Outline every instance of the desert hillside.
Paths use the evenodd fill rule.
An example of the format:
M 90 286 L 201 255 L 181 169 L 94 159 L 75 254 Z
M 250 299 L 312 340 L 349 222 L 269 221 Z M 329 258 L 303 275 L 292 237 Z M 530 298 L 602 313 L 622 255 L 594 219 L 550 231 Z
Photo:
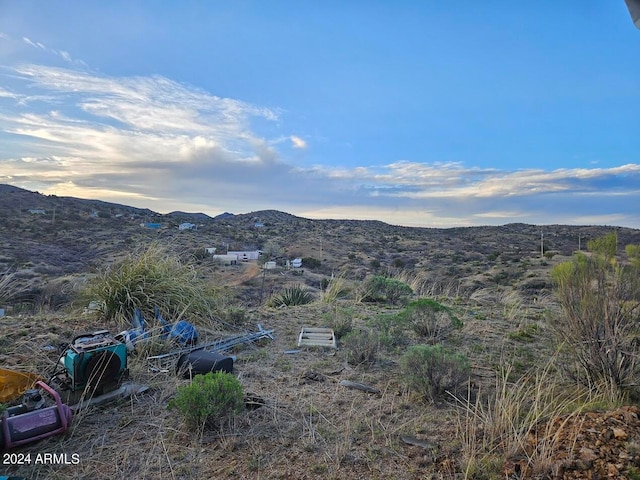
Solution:
M 201 343 L 257 330 L 257 324 L 273 331 L 273 338 L 234 347 L 234 373 L 244 392 L 247 409 L 216 428 L 190 428 L 169 404 L 189 381 L 150 363 L 147 357 L 171 351 L 176 346 L 154 337 L 129 356 L 129 379 L 149 387 L 146 392 L 121 401 L 80 411 L 66 433 L 11 451 L 26 454 L 78 454 L 79 464 L 3 464 L 0 473 L 38 479 L 194 478 L 380 478 L 638 478 L 640 470 L 640 423 L 634 394 L 608 398 L 583 386 L 567 371 L 574 362 L 556 329 L 565 314 L 552 282 L 551 269 L 586 251 L 588 243 L 615 232 L 617 265 L 630 265 L 625 245 L 640 245 L 640 230 L 621 227 L 517 224 L 449 229 L 400 227 L 374 221 L 305 219 L 274 210 L 213 217 L 177 211 L 167 215 L 112 203 L 44 195 L 0 184 L 0 326 L 0 367 L 47 376 L 70 341 L 79 334 L 105 329 L 116 333 L 131 327 L 132 309 L 112 314 L 94 308 L 96 284 L 110 273 L 142 259 L 175 268 L 174 282 L 197 285 L 187 301 L 151 290 L 149 284 L 138 287 L 158 302 L 169 320 L 186 319 L 198 328 Z M 450 383 L 445 391 L 425 394 L 410 377 L 407 353 L 416 347 L 438 345 L 457 355 L 444 377 L 464 363 L 464 381 Z M 298 335 L 303 327 L 333 328 L 339 348 L 298 346 Z M 207 248 L 223 254 L 229 251 L 263 251 L 263 258 L 226 265 L 214 259 Z M 295 292 L 309 297 L 297 304 L 287 296 Z M 621 311 L 633 304 L 637 306 L 638 297 L 629 297 Z M 289 267 L 295 258 L 303 259 L 301 268 Z M 347 387 L 353 381 L 368 390 Z M 193 274 L 179 281 L 182 271 Z

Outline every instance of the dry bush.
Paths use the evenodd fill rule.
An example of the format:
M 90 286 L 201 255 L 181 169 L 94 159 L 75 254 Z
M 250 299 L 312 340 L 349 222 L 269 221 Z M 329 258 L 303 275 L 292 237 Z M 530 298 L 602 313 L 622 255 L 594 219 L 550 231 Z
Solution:
M 432 402 L 447 391 L 453 390 L 469 378 L 470 366 L 468 359 L 463 355 L 437 344 L 438 345 L 417 345 L 410 347 L 406 353 L 400 358 L 402 377 L 409 387 L 425 399 Z
M 333 330 L 336 338 L 340 339 L 352 331 L 353 325 L 353 317 L 354 313 L 352 309 L 343 307 L 334 306 L 330 313 L 323 315 L 328 324 Z
M 419 337 L 428 339 L 432 344 L 442 340 L 454 329 L 461 329 L 463 325 L 462 321 L 456 316 L 450 308 L 431 299 L 422 298 L 409 304 L 398 316 L 401 323 L 406 325 L 412 329 Z
M 370 364 L 375 362 L 379 347 L 379 340 L 378 335 L 371 330 L 367 329 L 360 329 L 362 330 L 352 331 L 343 338 L 342 345 L 347 353 L 347 362 L 353 365 Z
M 434 279 L 429 273 L 413 270 L 405 270 L 394 273 L 393 277 L 398 280 L 408 285 L 417 297 L 432 297 L 430 298 L 444 297 L 453 298 L 458 297 L 462 294 L 460 281 L 455 279 L 441 280 L 443 279 Z
M 555 267 L 552 272 L 557 294 L 565 314 L 559 316 L 552 325 L 568 357 L 568 372 L 584 384 L 606 392 L 613 400 L 635 384 L 638 372 L 638 356 L 640 352 L 640 273 L 636 267 L 619 265 L 612 258 L 597 254 L 590 257 L 580 253 L 572 262 L 565 262 Z

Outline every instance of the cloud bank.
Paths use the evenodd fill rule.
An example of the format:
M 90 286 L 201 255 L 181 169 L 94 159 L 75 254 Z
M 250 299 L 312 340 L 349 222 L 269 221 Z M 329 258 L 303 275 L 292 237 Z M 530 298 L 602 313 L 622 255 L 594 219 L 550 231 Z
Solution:
M 74 60 L 64 51 L 53 52 L 73 67 L 67 68 L 29 64 L 5 69 L 13 86 L 0 88 L 0 135 L 6 147 L 0 155 L 0 182 L 55 194 L 104 199 L 167 212 L 173 210 L 202 211 L 214 215 L 226 210 L 238 213 L 273 208 L 312 218 L 356 218 L 381 220 L 396 224 L 430 226 L 480 225 L 519 222 L 543 224 L 611 224 L 640 227 L 636 206 L 640 203 L 640 165 L 631 163 L 613 168 L 560 169 L 549 171 L 532 169 L 512 170 L 469 168 L 460 163 L 425 163 L 392 159 L 386 164 L 340 168 L 328 162 L 313 166 L 301 166 L 288 156 L 292 150 L 305 150 L 312 139 L 289 132 L 278 133 L 290 143 L 267 137 L 259 128 L 265 122 L 273 128 L 285 113 L 236 99 L 219 97 L 206 91 L 159 76 L 113 77 L 78 68 L 82 61 Z M 24 37 L 23 41 L 34 49 L 48 50 L 44 45 Z

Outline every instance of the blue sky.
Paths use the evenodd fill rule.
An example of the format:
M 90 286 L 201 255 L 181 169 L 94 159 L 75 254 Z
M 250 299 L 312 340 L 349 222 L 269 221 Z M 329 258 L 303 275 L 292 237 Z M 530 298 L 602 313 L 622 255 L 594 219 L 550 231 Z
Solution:
M 0 2 L 0 182 L 53 194 L 103 199 L 166 212 L 174 210 L 241 213 L 272 208 L 306 217 L 376 219 L 395 224 L 438 227 L 513 223 L 619 225 L 640 228 L 640 138 L 637 121 L 640 110 L 640 31 L 635 28 L 623 1 L 416 1 L 212 1 Z

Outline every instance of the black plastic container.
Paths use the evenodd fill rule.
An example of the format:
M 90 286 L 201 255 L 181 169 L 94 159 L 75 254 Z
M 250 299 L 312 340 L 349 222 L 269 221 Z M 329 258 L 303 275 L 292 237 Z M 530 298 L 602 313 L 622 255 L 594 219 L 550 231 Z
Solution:
M 228 373 L 232 373 L 234 361 L 232 357 L 223 355 L 203 349 L 184 354 L 180 357 L 177 363 L 177 373 L 183 373 L 184 378 L 188 378 L 198 374 L 205 374 L 211 372 L 222 371 Z

